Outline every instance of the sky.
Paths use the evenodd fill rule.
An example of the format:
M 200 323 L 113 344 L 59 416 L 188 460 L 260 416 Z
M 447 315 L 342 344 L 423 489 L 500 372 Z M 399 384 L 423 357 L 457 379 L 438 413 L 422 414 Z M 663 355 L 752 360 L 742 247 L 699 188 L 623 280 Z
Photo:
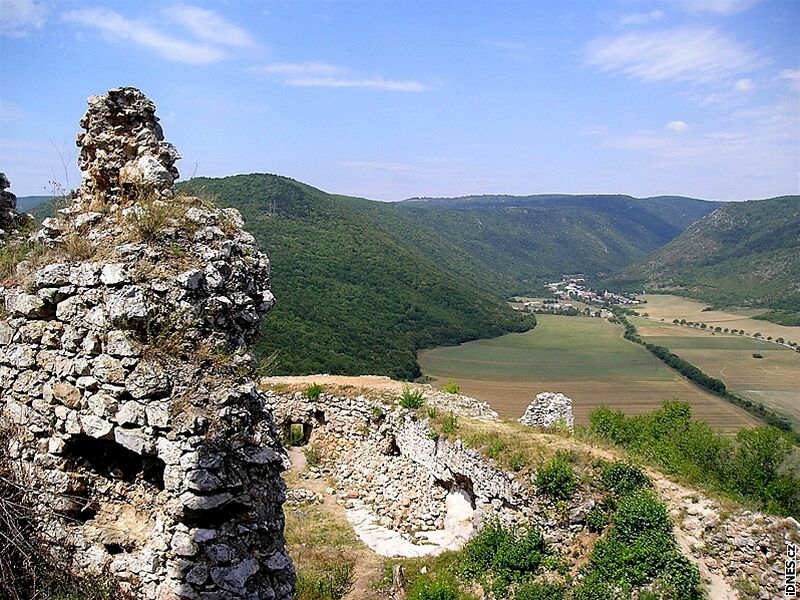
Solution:
M 17 195 L 44 195 L 78 186 L 75 139 L 88 96 L 122 85 L 136 86 L 155 101 L 165 134 L 184 157 L 178 164 L 183 178 L 261 172 L 282 174 L 330 192 L 386 200 L 423 196 L 455 196 L 475 194 L 616 193 L 644 196 L 672 194 L 719 200 L 741 200 L 800 193 L 800 0 L 647 0 L 486 2 L 291 2 L 220 0 L 213 2 L 0 0 L 0 169 L 7 174 Z

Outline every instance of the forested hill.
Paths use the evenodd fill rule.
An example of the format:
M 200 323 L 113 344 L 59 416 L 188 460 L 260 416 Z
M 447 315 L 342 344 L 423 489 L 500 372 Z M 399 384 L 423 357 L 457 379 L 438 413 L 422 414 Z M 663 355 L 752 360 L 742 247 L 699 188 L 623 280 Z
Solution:
M 422 229 L 393 205 L 329 194 L 287 178 L 271 175 L 242 175 L 217 179 L 196 178 L 182 185 L 184 190 L 210 196 L 219 204 L 239 208 L 260 247 L 271 259 L 276 308 L 264 319 L 259 352 L 263 355 L 279 350 L 278 373 L 384 374 L 409 379 L 420 374 L 415 354 L 417 349 L 524 330 L 535 324 L 533 317 L 512 312 L 503 299 L 501 290 L 509 283 L 493 275 L 488 268 L 445 240 Z
M 398 208 L 422 227 L 443 237 L 514 281 L 513 293 L 528 293 L 542 284 L 565 273 L 583 272 L 591 279 L 606 276 L 640 259 L 678 236 L 691 223 L 714 210 L 718 203 L 679 197 L 638 199 L 621 195 L 538 195 L 525 197 L 511 196 L 480 196 L 456 198 L 414 199 L 399 203 Z
M 676 291 L 719 305 L 739 305 L 764 306 L 792 312 L 800 311 L 800 196 L 785 196 L 766 200 L 727 203 L 691 226 L 679 237 L 643 261 L 631 266 L 606 282 L 609 286 L 656 291 Z

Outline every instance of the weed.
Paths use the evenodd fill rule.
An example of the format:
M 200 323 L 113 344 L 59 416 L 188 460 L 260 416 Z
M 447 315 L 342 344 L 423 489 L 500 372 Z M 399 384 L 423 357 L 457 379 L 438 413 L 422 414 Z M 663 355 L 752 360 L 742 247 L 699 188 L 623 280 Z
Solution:
M 456 381 L 451 379 L 446 384 L 441 387 L 441 391 L 453 394 L 460 394 L 460 386 Z
M 453 433 L 459 428 L 457 416 L 451 412 L 443 418 L 442 423 L 442 429 L 443 433 L 448 435 Z
M 312 467 L 318 467 L 321 462 L 321 455 L 318 449 L 313 445 L 309 445 L 304 449 L 304 453 L 306 460 L 307 464 Z
M 424 404 L 425 398 L 422 392 L 416 389 L 410 390 L 408 386 L 405 386 L 400 399 L 400 406 L 407 409 L 414 410 L 421 408 Z
M 320 396 L 324 391 L 324 386 L 316 383 L 312 383 L 304 389 L 304 394 L 307 399 L 312 400 L 318 400 Z

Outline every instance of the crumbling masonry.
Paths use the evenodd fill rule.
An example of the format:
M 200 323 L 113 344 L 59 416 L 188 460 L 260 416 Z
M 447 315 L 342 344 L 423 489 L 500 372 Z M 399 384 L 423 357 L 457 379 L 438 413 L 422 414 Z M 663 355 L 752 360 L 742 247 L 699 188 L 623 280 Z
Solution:
M 43 529 L 70 539 L 76 548 L 73 567 L 82 572 L 108 571 L 139 599 L 290 599 L 294 585 L 295 571 L 284 549 L 283 516 L 285 457 L 272 418 L 252 378 L 254 362 L 247 350 L 257 336 L 261 316 L 273 306 L 267 257 L 258 251 L 238 212 L 174 193 L 176 150 L 164 141 L 152 102 L 135 88 L 119 88 L 91 98 L 78 140 L 83 181 L 77 197 L 34 235 L 34 250 L 0 288 L 0 423 L 15 435 L 8 451 L 38 490 Z M 3 192 L 2 226 L 12 221 Z

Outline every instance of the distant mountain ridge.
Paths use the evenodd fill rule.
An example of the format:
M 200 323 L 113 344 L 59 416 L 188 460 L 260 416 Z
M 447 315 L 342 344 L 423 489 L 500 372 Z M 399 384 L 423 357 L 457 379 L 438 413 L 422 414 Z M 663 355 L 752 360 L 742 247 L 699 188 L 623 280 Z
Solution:
M 727 203 L 690 226 L 677 238 L 645 259 L 630 266 L 603 282 L 607 285 L 619 288 L 683 293 L 718 305 L 742 305 L 774 308 L 789 311 L 800 311 L 800 196 L 785 196 L 765 200 Z
M 492 195 L 443 198 L 412 199 L 399 203 L 398 208 L 414 219 L 419 226 L 442 236 L 514 281 L 514 287 L 506 293 L 528 293 L 540 287 L 544 281 L 559 277 L 565 273 L 583 272 L 592 279 L 607 276 L 641 258 L 675 238 L 691 223 L 714 210 L 719 205 L 713 202 L 677 197 L 638 199 L 623 195 L 569 195 L 549 194 L 533 196 L 502 196 Z

